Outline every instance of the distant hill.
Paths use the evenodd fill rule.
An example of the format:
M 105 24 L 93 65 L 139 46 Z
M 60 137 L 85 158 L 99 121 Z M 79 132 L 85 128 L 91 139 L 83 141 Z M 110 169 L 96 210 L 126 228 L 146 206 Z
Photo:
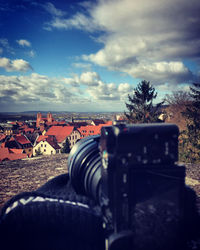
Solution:
M 34 120 L 36 119 L 36 115 L 32 114 L 15 113 L 13 113 L 15 112 L 7 112 L 3 113 L 0 113 L 0 122 L 11 121 L 17 121 L 15 120 L 20 121 L 30 120 Z

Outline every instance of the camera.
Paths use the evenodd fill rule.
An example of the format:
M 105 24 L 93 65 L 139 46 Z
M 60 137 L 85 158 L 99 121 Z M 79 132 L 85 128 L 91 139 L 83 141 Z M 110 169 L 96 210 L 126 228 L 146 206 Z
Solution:
M 183 243 L 183 231 L 185 176 L 185 167 L 177 165 L 178 157 L 178 141 L 179 131 L 177 126 L 173 124 L 155 123 L 156 124 L 113 125 L 115 126 L 102 127 L 101 135 L 87 137 L 77 142 L 72 149 L 68 158 L 68 167 L 70 179 L 75 191 L 79 194 L 85 195 L 95 200 L 101 209 L 102 217 L 102 225 L 105 230 L 105 249 L 114 250 L 130 250 L 134 249 L 139 250 L 151 249 L 156 250 L 175 249 L 179 249 Z

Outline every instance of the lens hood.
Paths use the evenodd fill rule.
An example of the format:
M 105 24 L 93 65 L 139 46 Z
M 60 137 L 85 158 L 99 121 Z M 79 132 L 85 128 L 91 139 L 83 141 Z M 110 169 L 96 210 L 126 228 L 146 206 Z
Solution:
M 88 180 L 94 179 L 87 175 L 89 174 L 91 170 L 91 166 L 94 166 L 95 159 L 99 159 L 97 162 L 101 161 L 100 160 L 99 150 L 98 146 L 99 144 L 100 136 L 98 135 L 96 136 L 91 136 L 80 140 L 75 144 L 70 152 L 68 159 L 68 169 L 71 182 L 73 186 L 77 193 L 83 194 L 87 194 L 87 191 L 85 186 L 89 187 Z

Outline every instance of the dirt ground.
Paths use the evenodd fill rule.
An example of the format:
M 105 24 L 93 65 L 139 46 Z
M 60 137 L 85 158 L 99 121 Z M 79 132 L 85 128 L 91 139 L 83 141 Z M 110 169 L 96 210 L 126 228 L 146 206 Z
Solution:
M 5 202 L 13 196 L 19 193 L 26 191 L 32 191 L 36 189 L 45 183 L 52 178 L 59 175 L 67 172 L 67 162 L 68 154 L 58 154 L 60 155 L 45 156 L 32 158 L 28 158 L 24 160 L 10 161 L 0 163 L 0 210 Z
M 14 162 L 9 161 L 0 163 L 0 210 L 5 202 L 13 196 L 21 192 L 28 191 L 32 191 L 36 189 L 45 183 L 52 178 L 59 175 L 67 172 L 67 162 L 68 154 L 60 154 L 58 155 L 37 157 L 23 160 L 13 161 Z M 196 165 L 188 164 L 186 167 L 186 184 L 193 188 L 196 192 L 197 196 L 197 205 L 200 212 L 200 165 Z

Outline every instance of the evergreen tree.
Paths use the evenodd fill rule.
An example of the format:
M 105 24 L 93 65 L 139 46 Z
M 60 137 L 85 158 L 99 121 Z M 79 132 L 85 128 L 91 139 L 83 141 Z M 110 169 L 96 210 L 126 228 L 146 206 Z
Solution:
M 190 87 L 190 89 L 191 103 L 187 105 L 186 110 L 183 114 L 185 117 L 187 121 L 187 129 L 183 132 L 182 139 L 182 145 L 185 151 L 185 160 L 188 161 L 192 162 L 199 161 L 200 159 L 200 83 L 193 83 L 193 87 Z
M 159 103 L 155 105 L 153 105 L 153 100 L 157 98 L 157 93 L 155 92 L 155 88 L 151 86 L 150 82 L 143 80 L 134 90 L 134 94 L 132 95 L 133 96 L 129 95 L 128 96 L 129 103 L 125 103 L 127 108 L 129 112 L 125 112 L 125 116 L 126 116 L 130 123 L 142 123 L 161 122 L 159 117 L 161 114 L 161 107 L 164 102 L 164 101 Z
M 63 148 L 61 149 L 61 153 L 69 153 L 70 151 L 70 144 L 68 138 L 66 138 L 66 140 L 64 144 L 63 143 Z
M 41 148 L 39 146 L 38 150 L 35 150 L 35 156 L 40 156 L 44 154 L 41 152 Z

